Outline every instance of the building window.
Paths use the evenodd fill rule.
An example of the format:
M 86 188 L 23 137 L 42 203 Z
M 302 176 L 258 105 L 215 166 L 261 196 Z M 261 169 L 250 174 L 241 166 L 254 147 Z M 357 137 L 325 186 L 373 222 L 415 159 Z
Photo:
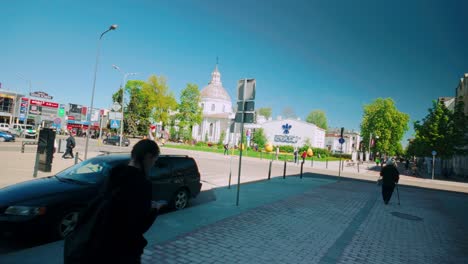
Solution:
M 211 107 L 211 111 L 215 111 L 215 104 L 212 104 Z
M 13 113 L 13 100 L 12 98 L 4 97 L 0 97 L 0 111 L 3 112 L 9 113 Z
M 209 135 L 210 139 L 212 137 L 214 128 L 213 123 L 210 123 Z

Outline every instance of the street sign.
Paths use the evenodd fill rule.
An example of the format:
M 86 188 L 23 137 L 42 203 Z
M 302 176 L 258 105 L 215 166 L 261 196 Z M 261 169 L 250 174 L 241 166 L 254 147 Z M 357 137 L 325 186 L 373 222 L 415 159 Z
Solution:
M 61 119 L 59 118 L 55 118 L 53 122 L 54 122 L 55 125 L 60 125 L 61 123 Z
M 111 120 L 110 124 L 110 128 L 115 129 L 116 129 L 120 127 L 120 120 Z
M 434 149 L 431 154 L 434 156 L 438 155 L 437 154 L 437 153 Z
M 244 123 L 254 123 L 255 119 L 255 113 L 253 112 L 238 112 L 237 114 L 236 112 L 235 121 L 237 123 L 242 123 L 242 114 L 244 114 Z
M 121 109 L 121 105 L 117 102 L 114 102 L 113 106 L 112 104 L 112 110 L 117 111 L 119 111 Z
M 242 79 L 238 81 L 238 90 L 237 88 L 238 94 L 238 101 L 244 101 L 242 100 L 248 101 L 253 100 L 255 99 L 256 81 L 255 79 L 247 79 L 247 83 L 246 87 L 244 87 L 245 85 L 245 81 L 246 79 Z
M 122 113 L 120 112 L 109 112 L 109 118 L 111 119 L 120 120 L 124 119 L 122 117 Z
M 242 101 L 238 101 L 237 103 L 238 107 L 237 111 L 239 112 L 246 111 L 254 111 L 255 107 L 255 102 L 253 101 L 246 101 L 243 103 Z
M 340 145 L 341 144 L 345 143 L 345 139 L 344 138 L 340 138 L 339 141 Z

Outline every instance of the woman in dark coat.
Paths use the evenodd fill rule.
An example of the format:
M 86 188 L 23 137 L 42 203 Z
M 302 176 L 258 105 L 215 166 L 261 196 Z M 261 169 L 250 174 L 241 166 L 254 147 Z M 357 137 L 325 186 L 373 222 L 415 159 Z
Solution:
M 159 148 L 155 142 L 151 140 L 140 140 L 133 148 L 131 155 L 131 160 L 129 164 L 125 166 L 118 167 L 118 172 L 112 174 L 107 183 L 106 189 L 111 190 L 115 189 L 115 185 L 120 187 L 120 191 L 113 201 L 111 222 L 108 223 L 109 233 L 105 243 L 97 254 L 93 258 L 93 263 L 108 263 L 137 264 L 141 263 L 140 258 L 147 243 L 143 235 L 152 225 L 156 217 L 161 205 L 152 202 L 152 190 L 151 183 L 148 178 L 149 171 L 154 165 L 160 153 Z
M 398 170 L 395 165 L 393 159 L 388 159 L 385 167 L 383 167 L 380 173 L 380 176 L 382 176 L 382 195 L 385 205 L 386 203 L 387 205 L 390 200 L 396 184 L 399 180 L 399 174 Z

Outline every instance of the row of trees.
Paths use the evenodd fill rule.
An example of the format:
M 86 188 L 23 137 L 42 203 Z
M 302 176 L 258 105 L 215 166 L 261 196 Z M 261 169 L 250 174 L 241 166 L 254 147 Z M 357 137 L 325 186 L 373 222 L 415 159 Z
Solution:
M 455 106 L 454 111 L 448 110 L 444 103 L 434 101 L 432 108 L 428 109 L 428 115 L 421 121 L 417 121 L 414 123 L 415 135 L 414 139 L 410 140 L 407 151 L 408 155 L 421 156 L 430 156 L 432 151 L 435 150 L 438 156 L 445 158 L 449 158 L 454 155 L 464 155 L 468 154 L 467 145 L 468 147 L 468 117 L 464 115 L 464 103 L 460 100 Z
M 120 88 L 112 97 L 114 102 L 122 102 L 122 95 L 125 91 L 125 98 L 128 98 L 124 112 L 125 116 L 124 121 L 124 127 L 125 133 L 133 135 L 146 135 L 150 124 L 154 122 L 162 122 L 164 128 L 168 125 L 173 126 L 177 124 L 179 131 L 184 137 L 191 138 L 191 130 L 194 125 L 201 123 L 202 117 L 202 110 L 200 106 L 200 92 L 197 85 L 193 84 L 187 84 L 186 88 L 181 92 L 180 103 L 177 103 L 174 94 L 170 91 L 168 86 L 164 77 L 153 75 L 146 81 L 136 80 L 128 81 L 124 88 Z M 177 113 L 171 116 L 171 112 Z

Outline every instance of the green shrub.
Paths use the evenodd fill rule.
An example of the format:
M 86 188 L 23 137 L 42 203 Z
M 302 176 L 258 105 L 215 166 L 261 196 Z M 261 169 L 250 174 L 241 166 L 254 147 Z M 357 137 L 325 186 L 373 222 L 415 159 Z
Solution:
M 194 145 L 200 147 L 206 146 L 208 145 L 204 142 L 200 141 L 201 142 L 198 142 Z
M 351 154 L 341 154 L 341 158 L 343 159 L 347 159 L 351 160 L 352 159 Z M 339 153 L 330 154 L 332 155 L 330 156 L 335 157 L 339 158 L 340 156 L 340 154 Z
M 278 146 L 280 151 L 280 152 L 293 153 L 294 151 L 294 146 L 288 145 L 281 145 L 283 146 Z M 276 149 L 276 148 L 277 147 L 273 148 Z

